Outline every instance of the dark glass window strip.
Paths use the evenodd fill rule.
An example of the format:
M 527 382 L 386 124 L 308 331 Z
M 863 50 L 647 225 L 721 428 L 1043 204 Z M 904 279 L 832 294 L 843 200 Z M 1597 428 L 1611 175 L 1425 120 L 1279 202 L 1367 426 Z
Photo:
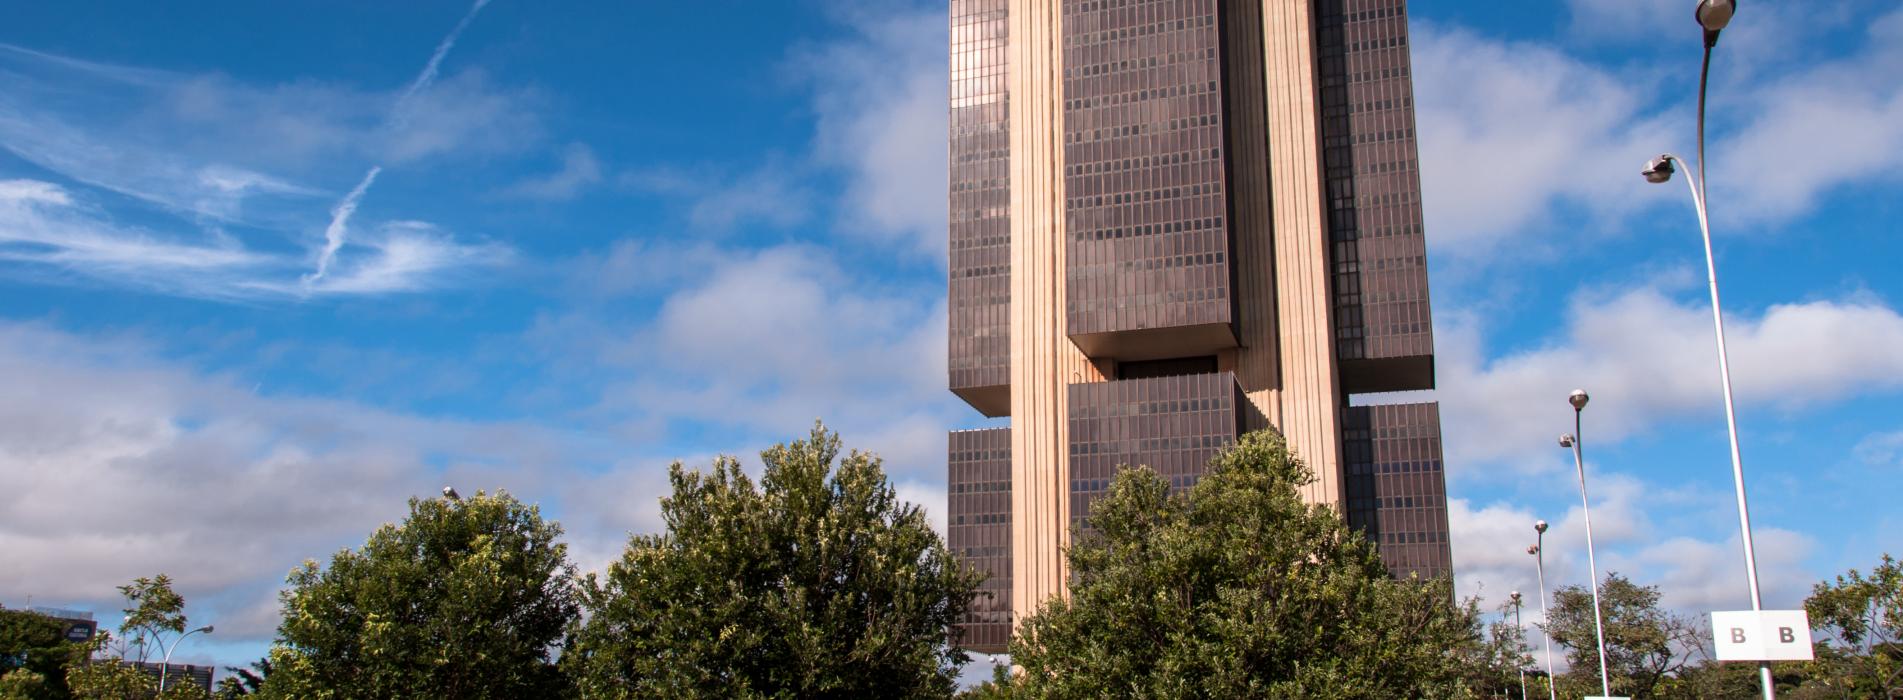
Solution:
M 953 0 L 950 5 L 951 22 L 949 249 L 949 381 L 952 388 L 1001 386 L 1009 383 L 1010 236 L 1009 229 L 1009 136 L 1007 80 L 1007 0 Z
M 1012 631 L 1011 604 L 1010 430 L 1006 428 L 951 432 L 948 437 L 947 545 L 967 564 L 987 574 L 987 579 L 981 583 L 969 614 L 957 625 L 963 647 L 988 653 L 1002 653 Z
M 1063 4 L 1063 87 L 1067 262 L 1067 322 L 1070 335 L 1227 322 L 1230 318 L 1230 253 L 1224 161 L 1221 39 L 1217 0 L 1066 0 Z

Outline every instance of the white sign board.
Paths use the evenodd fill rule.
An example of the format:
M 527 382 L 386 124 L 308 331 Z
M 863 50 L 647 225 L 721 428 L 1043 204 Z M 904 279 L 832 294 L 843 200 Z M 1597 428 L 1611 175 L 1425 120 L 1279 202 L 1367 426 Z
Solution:
M 1767 610 L 1763 611 L 1724 611 L 1711 613 L 1717 660 L 1724 661 L 1812 660 L 1814 655 L 1807 615 L 1804 610 Z

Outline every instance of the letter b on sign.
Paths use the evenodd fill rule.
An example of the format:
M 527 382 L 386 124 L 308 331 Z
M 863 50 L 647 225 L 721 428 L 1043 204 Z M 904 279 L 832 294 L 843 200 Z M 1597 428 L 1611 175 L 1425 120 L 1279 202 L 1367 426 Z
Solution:
M 1714 646 L 1717 660 L 1731 661 L 1810 660 L 1814 657 L 1808 620 L 1804 610 L 1778 611 L 1724 611 L 1712 613 L 1712 627 L 1715 632 Z

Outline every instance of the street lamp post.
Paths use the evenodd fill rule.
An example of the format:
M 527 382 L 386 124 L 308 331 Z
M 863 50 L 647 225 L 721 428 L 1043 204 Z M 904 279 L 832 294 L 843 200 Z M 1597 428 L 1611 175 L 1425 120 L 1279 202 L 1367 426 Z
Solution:
M 1521 643 L 1520 647 L 1523 648 L 1524 629 L 1521 620 L 1522 595 L 1517 591 L 1511 591 L 1509 596 L 1514 609 L 1514 614 L 1516 630 L 1520 635 Z M 1515 654 L 1515 665 L 1519 672 L 1519 677 L 1521 693 L 1521 700 L 1526 700 L 1527 694 L 1525 672 L 1524 666 L 1520 663 L 1519 658 L 1521 654 L 1520 649 L 1516 647 Z
M 1588 552 L 1589 570 L 1591 577 L 1590 588 L 1593 600 L 1595 633 L 1602 680 L 1602 695 L 1610 696 L 1609 677 L 1603 632 L 1603 625 L 1589 506 L 1583 463 L 1582 441 L 1577 437 L 1581 433 L 1582 413 L 1589 400 L 1588 394 L 1583 390 L 1573 390 L 1567 400 L 1575 411 L 1575 430 L 1573 434 L 1562 435 L 1559 440 L 1561 447 L 1570 447 L 1575 460 L 1580 489 Z
M 159 691 L 162 695 L 166 688 L 170 662 L 170 658 L 173 652 L 184 639 L 195 633 L 212 633 L 214 629 L 210 624 L 186 632 L 173 642 L 167 650 L 162 662 L 159 686 Z
M 1706 261 L 1718 360 L 1728 433 L 1731 462 L 1748 586 L 1753 611 L 1762 611 L 1762 603 L 1742 463 L 1718 283 L 1710 231 L 1706 191 L 1705 120 L 1708 79 L 1712 53 L 1720 34 L 1735 14 L 1736 0 L 1701 0 L 1695 11 L 1695 18 L 1703 29 L 1704 47 L 1698 91 L 1696 176 L 1688 170 L 1686 177 L 1698 218 Z M 1674 163 L 1683 163 L 1682 159 L 1667 152 L 1650 161 L 1642 173 L 1650 183 L 1668 182 L 1675 170 Z M 1775 689 L 1769 661 L 1761 661 L 1759 671 L 1762 694 L 1768 700 L 1775 700 Z
M 1528 549 L 1528 553 L 1535 556 L 1540 592 L 1542 618 L 1550 626 L 1550 619 L 1547 608 L 1547 599 L 1543 573 L 1543 535 L 1549 526 L 1545 520 L 1539 520 L 1535 522 L 1536 544 Z M 1556 689 L 1554 684 L 1550 634 L 1543 627 L 1542 632 L 1545 657 L 1545 667 L 1550 700 L 1556 700 Z

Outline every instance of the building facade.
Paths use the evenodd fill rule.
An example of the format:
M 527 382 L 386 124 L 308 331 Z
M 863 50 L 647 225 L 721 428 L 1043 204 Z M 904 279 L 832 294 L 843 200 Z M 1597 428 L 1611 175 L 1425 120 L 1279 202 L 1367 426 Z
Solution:
M 1441 575 L 1451 569 L 1436 405 L 1358 405 L 1357 395 L 1433 388 L 1433 353 L 1404 0 L 950 0 L 949 384 L 952 391 L 985 416 L 1010 418 L 1010 427 L 953 433 L 950 440 L 950 545 L 991 575 L 964 630 L 967 647 L 999 652 L 1015 621 L 1064 589 L 1064 551 L 1074 526 L 1121 465 L 1149 465 L 1181 489 L 1195 482 L 1209 458 L 1245 431 L 1274 426 L 1318 476 L 1304 497 L 1335 506 L 1380 545 L 1385 561 L 1399 574 Z

